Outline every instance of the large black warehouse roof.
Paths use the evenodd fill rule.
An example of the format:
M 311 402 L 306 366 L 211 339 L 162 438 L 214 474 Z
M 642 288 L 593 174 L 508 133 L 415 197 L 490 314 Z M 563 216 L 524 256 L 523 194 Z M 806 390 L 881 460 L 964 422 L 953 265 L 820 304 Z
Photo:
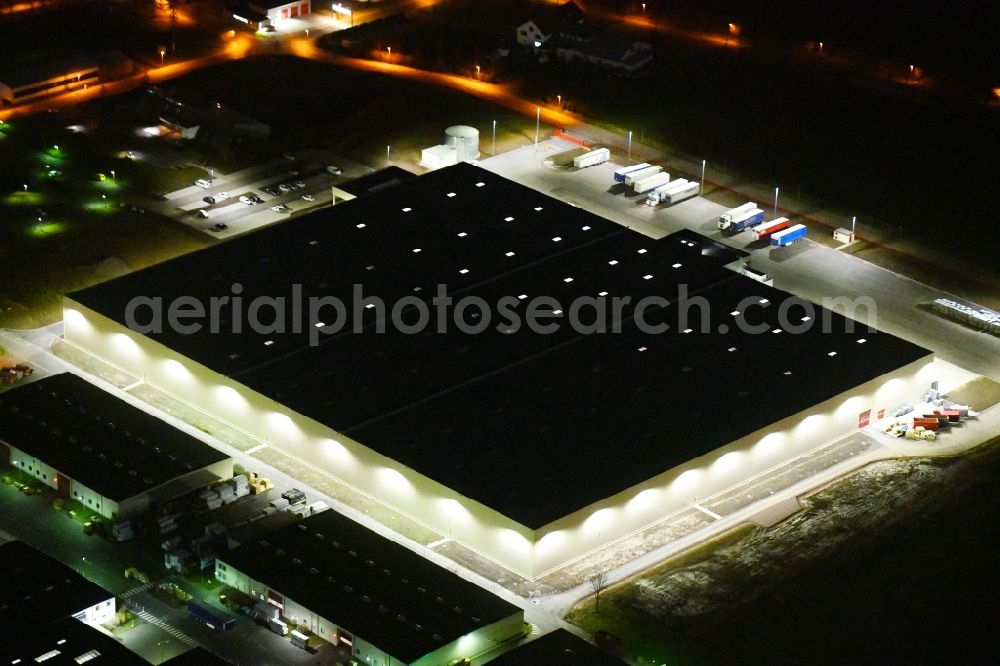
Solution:
M 561 327 L 548 335 L 505 326 L 496 315 L 481 335 L 455 331 L 409 335 L 389 330 L 376 334 L 380 308 L 359 308 L 365 332 L 330 335 L 317 347 L 307 344 L 311 326 L 286 334 L 150 334 L 165 345 L 534 529 L 930 353 L 888 334 L 865 331 L 846 333 L 844 318 L 817 308 L 809 315 L 829 325 L 777 335 L 779 306 L 791 295 L 743 278 L 725 267 L 746 254 L 686 230 L 656 241 L 480 168 L 462 163 L 72 295 L 74 300 L 120 323 L 129 298 L 139 295 L 212 297 L 230 295 L 232 283 L 240 283 L 245 304 L 256 295 L 289 296 L 297 284 L 305 295 L 336 296 L 350 304 L 353 284 L 391 304 L 403 296 L 429 301 L 440 283 L 454 299 L 477 296 L 494 305 L 504 296 L 526 305 L 542 295 L 557 298 Z M 565 322 L 575 298 L 630 297 L 633 305 L 644 296 L 664 296 L 675 304 L 648 308 L 645 319 L 668 321 L 671 330 L 657 336 L 639 331 L 625 308 L 619 335 L 573 331 Z M 748 322 L 761 324 L 766 334 L 741 333 L 742 308 Z M 794 324 L 807 314 L 802 305 L 789 309 Z M 470 325 L 481 322 L 471 308 L 464 318 Z M 706 308 L 685 306 L 685 299 L 708 303 Z M 591 321 L 593 309 L 582 309 L 581 320 Z M 695 323 L 683 324 L 686 311 Z
M 65 373 L 48 377 L 0 394 L 0 440 L 34 457 L 113 501 L 120 502 L 228 458 L 225 454 L 73 374 Z
M 220 561 L 289 598 L 314 613 L 346 629 L 398 659 L 410 663 L 471 632 L 517 614 L 520 609 L 484 589 L 342 515 L 330 509 L 270 533 L 262 540 L 244 545 L 219 557 Z

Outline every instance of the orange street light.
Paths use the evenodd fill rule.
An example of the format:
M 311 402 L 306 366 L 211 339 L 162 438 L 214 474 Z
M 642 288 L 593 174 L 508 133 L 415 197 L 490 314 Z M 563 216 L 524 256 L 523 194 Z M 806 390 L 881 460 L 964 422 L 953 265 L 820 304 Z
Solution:
M 161 59 L 161 65 L 162 67 L 164 63 L 164 59 L 166 51 L 165 47 L 160 46 L 159 50 L 159 54 Z
M 734 35 L 738 34 L 739 29 L 737 25 L 733 23 L 729 23 L 728 25 L 728 29 L 729 33 Z
M 559 104 L 560 110 L 562 107 L 562 99 L 561 95 L 557 94 L 558 106 Z
M 481 69 L 479 65 L 476 65 L 476 78 L 479 79 L 480 77 L 480 73 Z

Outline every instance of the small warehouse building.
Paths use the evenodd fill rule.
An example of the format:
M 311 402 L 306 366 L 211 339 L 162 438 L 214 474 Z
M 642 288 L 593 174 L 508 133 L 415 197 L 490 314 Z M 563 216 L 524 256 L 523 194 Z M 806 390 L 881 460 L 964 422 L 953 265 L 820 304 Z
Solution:
M 129 666 L 148 663 L 124 647 L 119 642 L 92 626 L 111 622 L 117 613 L 114 595 L 88 580 L 69 567 L 24 543 L 16 540 L 0 544 L 0 571 L 4 572 L 0 590 L 0 664 L 81 664 Z
M 233 461 L 231 457 L 108 393 L 73 374 L 58 374 L 0 394 L 0 461 L 9 463 L 22 473 L 31 476 L 111 520 L 131 518 L 145 512 L 152 505 L 172 499 L 209 484 L 233 477 Z
M 335 645 L 349 647 L 355 660 L 373 666 L 440 666 L 479 655 L 520 634 L 524 611 L 402 546 L 331 510 L 282 528 L 253 543 L 247 543 L 216 559 L 216 579 L 267 604 L 274 618 L 308 627 L 310 632 Z
M 654 239 L 468 163 L 458 163 L 382 190 L 69 295 L 64 307 L 65 339 L 203 410 L 520 575 L 535 579 L 691 507 L 692 499 L 716 496 L 867 425 L 871 416 L 918 399 L 936 379 L 944 390 L 968 380 L 968 373 L 935 359 L 929 351 L 735 272 L 747 254 L 689 230 Z M 199 332 L 146 328 L 150 307 L 128 324 L 126 306 L 145 295 L 197 299 L 204 311 L 238 282 L 243 302 L 285 294 L 285 318 L 280 327 L 211 330 L 206 318 Z M 431 303 L 440 284 L 452 298 L 483 301 L 492 321 L 473 320 L 477 307 L 465 308 L 464 323 L 479 333 L 437 328 L 432 315 L 423 336 L 392 326 L 390 307 L 398 303 Z M 625 316 L 618 332 L 602 334 L 581 311 L 581 326 L 570 325 L 571 304 L 602 299 L 609 314 L 613 299 L 665 299 L 642 313 L 654 331 Z M 332 307 L 319 311 L 320 322 L 288 321 L 297 300 L 332 298 L 358 309 L 339 333 L 315 334 L 341 317 Z M 536 332 L 524 323 L 530 306 L 556 322 L 556 331 Z M 521 327 L 506 327 L 497 305 L 513 298 Z M 361 307 L 355 286 L 387 306 Z M 299 297 L 287 291 L 292 284 L 303 286 Z
M 311 0 L 250 0 L 249 6 L 251 10 L 267 17 L 271 25 L 276 25 L 279 21 L 307 17 L 311 12 Z

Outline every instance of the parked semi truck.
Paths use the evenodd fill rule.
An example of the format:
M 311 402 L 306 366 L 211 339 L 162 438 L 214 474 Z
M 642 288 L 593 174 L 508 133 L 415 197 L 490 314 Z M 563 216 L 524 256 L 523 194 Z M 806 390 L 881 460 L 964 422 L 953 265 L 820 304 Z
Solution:
M 646 204 L 654 207 L 660 203 L 670 204 L 688 198 L 698 191 L 698 184 L 683 178 L 670 182 L 651 191 L 647 197 Z M 692 190 L 692 183 L 695 187 Z M 682 195 L 678 196 L 682 191 Z
M 731 233 L 738 233 L 755 226 L 759 224 L 764 220 L 765 212 L 761 209 L 755 207 L 738 214 L 729 219 L 728 223 L 724 225 L 720 219 L 720 228 Z
M 653 166 L 647 163 L 643 163 L 635 165 L 622 167 L 614 171 L 614 181 L 617 183 L 624 183 L 626 176 L 630 173 Z
M 669 174 L 661 171 L 653 174 L 643 179 L 634 181 L 632 186 L 634 191 L 639 194 L 651 191 L 656 188 L 669 182 L 670 178 Z
M 784 230 L 771 234 L 770 239 L 770 243 L 772 247 L 780 247 L 789 245 L 805 237 L 807 233 L 807 228 L 803 224 L 798 224 Z
M 646 205 L 655 206 L 664 201 L 666 194 L 679 186 L 682 186 L 689 181 L 683 179 L 679 179 L 660 186 L 649 192 L 646 201 Z
M 208 609 L 192 600 L 187 601 L 187 610 L 189 615 L 194 619 L 201 622 L 214 629 L 219 629 L 227 631 L 234 629 L 236 622 L 234 618 L 228 617 L 220 612 Z
M 681 187 L 670 191 L 663 202 L 668 205 L 674 204 L 697 195 L 700 189 L 700 183 L 689 181 Z
M 599 148 L 575 157 L 573 161 L 573 166 L 577 168 L 583 168 L 601 164 L 609 160 L 610 156 L 610 152 L 608 148 Z
M 780 217 L 770 221 L 762 223 L 752 228 L 752 232 L 754 240 L 767 240 L 772 234 L 790 227 L 790 222 L 788 218 L 784 217 Z
M 727 229 L 730 225 L 733 219 L 757 207 L 756 202 L 748 202 L 740 206 L 726 211 L 720 215 L 718 222 L 719 229 Z
M 654 166 L 648 166 L 642 169 L 626 174 L 624 181 L 625 185 L 630 187 L 634 185 L 635 182 L 649 177 L 662 171 L 662 167 L 653 165 Z

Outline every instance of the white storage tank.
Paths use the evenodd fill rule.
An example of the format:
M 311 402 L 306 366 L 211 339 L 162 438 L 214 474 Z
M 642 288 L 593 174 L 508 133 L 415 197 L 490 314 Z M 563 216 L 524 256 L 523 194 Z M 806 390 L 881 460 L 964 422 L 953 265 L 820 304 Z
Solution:
M 457 161 L 468 161 L 477 159 L 479 155 L 479 131 L 474 127 L 463 125 L 456 125 L 446 129 L 445 134 L 445 145 L 454 148 L 456 152 Z

